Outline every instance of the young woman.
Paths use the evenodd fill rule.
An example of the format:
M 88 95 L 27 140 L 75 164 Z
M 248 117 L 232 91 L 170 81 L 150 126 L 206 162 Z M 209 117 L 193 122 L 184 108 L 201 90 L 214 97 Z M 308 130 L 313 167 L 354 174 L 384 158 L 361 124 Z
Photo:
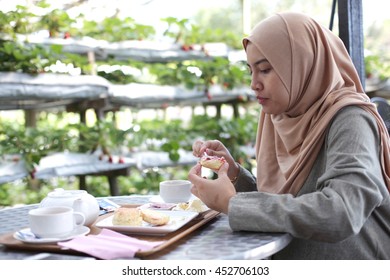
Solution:
M 295 238 L 288 246 L 272 257 L 287 259 L 390 259 L 390 152 L 389 135 L 380 116 L 364 91 L 352 62 L 341 40 L 310 17 L 297 13 L 280 13 L 262 21 L 243 42 L 252 79 L 251 86 L 261 107 L 256 146 L 257 172 L 256 177 L 236 163 L 225 146 L 219 140 L 198 141 L 193 144 L 193 154 L 200 157 L 204 152 L 213 156 L 223 156 L 227 162 L 218 171 L 218 179 L 210 180 L 201 177 L 201 168 L 199 164 L 192 168 L 188 177 L 193 184 L 192 192 L 211 208 L 228 214 L 231 227 L 235 231 L 288 232 Z

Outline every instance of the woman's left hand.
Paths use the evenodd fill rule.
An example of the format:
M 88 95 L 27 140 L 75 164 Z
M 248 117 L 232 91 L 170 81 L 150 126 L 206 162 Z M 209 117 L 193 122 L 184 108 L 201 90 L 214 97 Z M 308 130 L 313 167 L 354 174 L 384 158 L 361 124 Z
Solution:
M 223 213 L 227 214 L 230 198 L 236 194 L 236 191 L 227 174 L 229 164 L 225 162 L 223 166 L 222 165 L 217 174 L 218 174 L 218 179 L 213 180 L 202 178 L 201 173 L 201 169 L 202 167 L 199 163 L 190 169 L 188 179 L 192 182 L 193 186 L 191 192 L 210 208 Z

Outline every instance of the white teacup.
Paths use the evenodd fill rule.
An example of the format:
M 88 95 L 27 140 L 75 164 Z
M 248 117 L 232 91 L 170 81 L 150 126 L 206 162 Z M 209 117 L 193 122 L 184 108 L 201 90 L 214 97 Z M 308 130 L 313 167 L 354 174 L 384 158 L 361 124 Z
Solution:
M 164 202 L 169 203 L 173 203 L 188 202 L 192 195 L 191 190 L 192 183 L 190 181 L 184 180 L 166 180 L 168 181 L 164 181 L 160 182 L 159 187 L 159 193 Z
M 44 207 L 30 210 L 28 214 L 30 227 L 31 231 L 39 238 L 49 238 L 65 236 L 71 233 L 75 228 L 83 225 L 85 221 L 85 217 L 83 213 L 79 212 L 75 212 L 72 207 L 58 206 L 51 206 L 49 207 Z

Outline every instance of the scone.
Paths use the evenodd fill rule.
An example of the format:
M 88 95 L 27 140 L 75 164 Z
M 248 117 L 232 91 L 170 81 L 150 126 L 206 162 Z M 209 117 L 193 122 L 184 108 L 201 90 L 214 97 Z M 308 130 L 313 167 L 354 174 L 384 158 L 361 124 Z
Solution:
M 220 157 L 214 156 L 205 155 L 200 158 L 200 164 L 205 167 L 208 168 L 215 170 L 219 170 L 219 169 L 225 162 L 226 161 L 224 157 Z
M 204 207 L 205 206 L 201 200 L 197 199 L 196 199 L 189 202 L 186 210 L 188 211 L 197 212 L 199 213 L 204 211 L 205 210 Z
M 113 225 L 135 226 L 141 226 L 143 221 L 140 210 L 135 208 L 130 208 L 120 207 L 115 211 L 112 222 Z
M 142 219 L 146 222 L 147 222 L 154 225 L 164 225 L 168 223 L 170 219 L 169 216 L 161 212 L 156 211 L 148 209 L 142 209 L 141 212 Z
M 187 211 L 196 212 L 200 213 L 207 210 L 207 208 L 200 199 L 195 199 L 187 203 L 178 203 L 173 209 L 173 210 L 180 211 Z

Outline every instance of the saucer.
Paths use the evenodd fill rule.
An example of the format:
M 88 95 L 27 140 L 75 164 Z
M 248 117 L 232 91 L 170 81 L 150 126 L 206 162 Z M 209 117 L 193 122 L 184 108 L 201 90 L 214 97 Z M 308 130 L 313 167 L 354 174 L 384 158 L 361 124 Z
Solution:
M 90 232 L 90 228 L 85 226 L 80 226 L 76 228 L 73 231 L 66 235 L 65 236 L 48 238 L 39 238 L 34 235 L 31 231 L 30 228 L 26 228 L 21 230 L 14 233 L 13 237 L 16 239 L 21 241 L 25 243 L 39 244 L 46 243 L 55 243 L 72 239 L 78 236 L 82 236 L 87 234 Z

